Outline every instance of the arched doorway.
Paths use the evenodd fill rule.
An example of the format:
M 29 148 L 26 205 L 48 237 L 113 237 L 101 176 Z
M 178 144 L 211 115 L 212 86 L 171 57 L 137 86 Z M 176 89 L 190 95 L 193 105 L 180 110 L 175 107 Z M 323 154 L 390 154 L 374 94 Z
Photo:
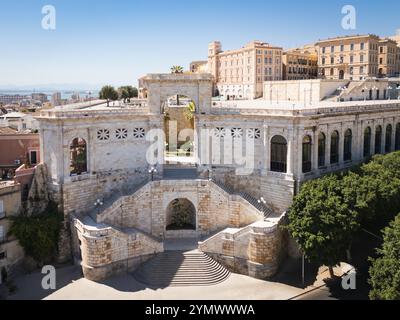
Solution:
M 275 135 L 271 140 L 271 171 L 276 172 L 286 173 L 287 171 L 287 142 L 285 138 L 279 135 Z
M 75 138 L 70 145 L 70 175 L 80 175 L 86 173 L 87 173 L 87 144 L 85 140 L 81 138 Z
M 168 205 L 166 213 L 166 230 L 196 230 L 196 209 L 192 202 L 187 199 L 183 198 L 179 198 L 174 200 Z
M 186 96 L 177 94 L 168 98 L 165 102 L 163 107 L 165 142 L 165 163 L 182 164 L 186 164 L 195 163 L 194 150 L 194 140 L 195 118 L 196 106 L 194 101 L 190 98 Z
M 339 73 L 339 79 L 342 80 L 344 79 L 344 70 L 340 70 Z

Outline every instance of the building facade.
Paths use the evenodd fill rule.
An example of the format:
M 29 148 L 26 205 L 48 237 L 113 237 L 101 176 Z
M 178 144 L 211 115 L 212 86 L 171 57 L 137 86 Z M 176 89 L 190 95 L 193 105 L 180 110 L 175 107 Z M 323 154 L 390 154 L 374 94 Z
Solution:
M 189 68 L 190 72 L 195 73 L 207 73 L 208 71 L 208 61 L 193 61 L 192 63 L 191 61 Z
M 283 66 L 283 80 L 293 80 L 316 79 L 318 76 L 318 57 L 317 52 L 314 46 L 310 46 L 302 48 L 294 49 L 285 51 L 282 58 Z
M 318 49 L 318 54 L 319 76 L 325 79 L 331 79 L 362 80 L 371 77 L 377 77 L 379 70 L 379 37 L 375 35 L 367 35 L 363 36 L 352 36 L 340 37 L 319 41 L 315 44 Z
M 222 47 L 220 42 L 215 41 L 209 44 L 208 59 L 208 69 L 214 77 L 215 89 L 215 94 L 228 99 L 254 99 L 263 96 L 263 82 L 267 81 L 282 80 L 282 56 L 283 48 L 272 46 L 270 44 L 258 41 L 251 42 L 242 48 L 236 50 L 222 51 Z
M 22 260 L 24 257 L 24 251 L 16 239 L 8 234 L 11 222 L 9 218 L 18 214 L 21 207 L 21 189 L 19 184 L 12 181 L 0 181 L 0 284 L 6 280 L 10 276 L 11 276 L 14 270 Z
M 312 104 L 303 104 L 300 97 L 294 98 L 288 104 L 286 97 L 277 97 L 277 102 L 266 99 L 212 102 L 212 77 L 206 74 L 152 75 L 141 78 L 147 93 L 146 103 L 127 108 L 88 108 L 43 111 L 39 117 L 43 160 L 48 172 L 47 184 L 52 196 L 62 207 L 67 221 L 71 223 L 72 251 L 75 259 L 81 263 L 84 274 L 89 279 L 100 280 L 118 272 L 136 269 L 139 265 L 164 249 L 165 238 L 202 238 L 198 248 L 233 271 L 261 278 L 272 276 L 277 270 L 282 257 L 289 253 L 290 241 L 278 226 L 285 221 L 285 213 L 302 182 L 328 173 L 346 169 L 362 162 L 374 154 L 385 153 L 400 149 L 400 101 L 396 99 L 383 99 L 383 95 L 376 96 L 376 89 L 370 101 L 363 101 L 357 90 L 348 93 L 344 103 L 339 96 L 335 101 L 324 101 L 333 94 L 338 83 L 319 84 L 318 97 L 313 98 Z M 196 106 L 194 114 L 194 156 L 190 163 L 176 156 L 171 169 L 165 147 L 165 135 L 157 136 L 164 128 L 163 104 L 170 98 L 178 95 L 190 97 Z M 173 203 L 182 200 L 191 203 L 192 227 L 185 230 L 170 228 Z M 287 81 L 288 86 L 296 81 Z
M 394 77 L 399 76 L 400 58 L 399 52 L 399 48 L 396 41 L 387 38 L 379 40 L 379 62 L 378 77 Z

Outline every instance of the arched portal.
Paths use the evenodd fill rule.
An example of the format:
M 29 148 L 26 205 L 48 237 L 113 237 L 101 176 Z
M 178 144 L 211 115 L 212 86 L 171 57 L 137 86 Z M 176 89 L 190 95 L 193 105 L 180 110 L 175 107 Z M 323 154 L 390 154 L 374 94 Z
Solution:
M 164 121 L 165 145 L 165 163 L 194 163 L 194 139 L 196 104 L 190 97 L 178 94 L 168 98 L 164 103 L 163 109 Z
M 87 144 L 85 140 L 81 138 L 75 138 L 70 145 L 70 174 L 73 175 L 80 175 L 87 172 Z
M 179 198 L 174 200 L 168 205 L 166 213 L 166 230 L 196 230 L 196 209 L 192 202 L 185 198 Z

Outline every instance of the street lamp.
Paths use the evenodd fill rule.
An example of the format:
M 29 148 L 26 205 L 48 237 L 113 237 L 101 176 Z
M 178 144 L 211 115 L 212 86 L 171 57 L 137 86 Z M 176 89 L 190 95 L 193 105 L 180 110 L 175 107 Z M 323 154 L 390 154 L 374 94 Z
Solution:
M 257 202 L 260 204 L 264 204 L 265 205 L 267 203 L 263 197 L 261 197 Z
M 104 204 L 102 200 L 101 199 L 97 199 L 94 204 L 95 208 L 97 208 L 98 214 L 99 216 L 100 212 L 101 206 L 105 205 Z
M 151 181 L 154 181 L 154 174 L 157 173 L 157 169 L 155 167 L 151 167 L 148 171 L 151 176 Z
M 208 170 L 208 180 L 211 181 L 212 181 L 212 169 L 208 169 L 207 172 Z

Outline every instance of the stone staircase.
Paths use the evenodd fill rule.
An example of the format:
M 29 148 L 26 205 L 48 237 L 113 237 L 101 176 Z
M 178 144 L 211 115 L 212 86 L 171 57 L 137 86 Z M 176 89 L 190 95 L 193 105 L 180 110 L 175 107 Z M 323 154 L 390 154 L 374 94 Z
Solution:
M 214 180 L 211 181 L 215 183 L 215 184 L 226 192 L 232 195 L 236 195 L 240 196 L 257 209 L 263 213 L 265 218 L 267 218 L 273 214 L 273 213 L 272 209 L 262 203 L 259 203 L 257 199 L 254 197 L 244 192 L 237 192 L 232 188 L 231 187 L 224 184 L 220 181 Z
M 231 275 L 227 269 L 205 254 L 196 250 L 184 252 L 182 251 L 167 251 L 159 254 L 155 257 L 143 264 L 135 271 L 133 275 L 136 280 L 151 287 L 162 288 L 169 286 L 205 286 L 214 285 L 224 281 Z

